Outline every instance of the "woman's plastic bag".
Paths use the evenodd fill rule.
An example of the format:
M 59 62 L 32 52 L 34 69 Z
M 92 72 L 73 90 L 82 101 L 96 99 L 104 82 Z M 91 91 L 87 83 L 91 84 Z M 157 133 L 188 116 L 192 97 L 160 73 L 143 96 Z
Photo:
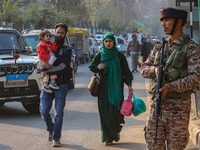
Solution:
M 124 100 L 122 105 L 121 108 L 120 113 L 125 116 L 131 116 L 133 113 L 133 106 L 132 95 L 131 90 L 128 97 L 128 98 Z
M 141 114 L 146 111 L 146 107 L 145 102 L 141 99 L 137 97 L 135 97 L 133 93 L 132 91 L 133 98 L 134 96 L 133 103 L 133 115 L 136 116 L 140 115 Z

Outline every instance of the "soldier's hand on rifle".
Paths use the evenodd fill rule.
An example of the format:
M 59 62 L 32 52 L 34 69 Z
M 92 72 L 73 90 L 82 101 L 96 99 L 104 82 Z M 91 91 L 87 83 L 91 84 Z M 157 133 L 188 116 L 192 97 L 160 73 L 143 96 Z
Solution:
M 166 96 L 169 90 L 168 88 L 168 84 L 166 84 L 158 91 L 162 92 L 162 97 Z

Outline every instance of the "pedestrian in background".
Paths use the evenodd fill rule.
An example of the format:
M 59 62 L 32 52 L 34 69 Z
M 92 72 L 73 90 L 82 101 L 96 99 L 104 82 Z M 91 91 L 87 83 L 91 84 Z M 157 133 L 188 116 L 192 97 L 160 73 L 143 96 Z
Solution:
M 102 42 L 99 42 L 99 47 L 98 45 L 100 52 L 102 49 Z
M 142 44 L 140 46 L 140 53 L 143 58 L 143 62 L 145 62 L 149 55 L 150 51 L 150 47 L 149 43 L 146 42 L 146 38 L 142 38 L 141 40 Z
M 55 43 L 57 44 L 58 48 L 56 52 L 55 51 L 56 60 L 53 64 L 54 67 L 52 69 L 52 65 L 48 64 L 44 64 L 47 71 L 43 73 L 45 77 L 46 73 L 51 74 L 57 74 L 56 83 L 59 87 L 60 88 L 56 90 L 52 89 L 53 93 L 49 93 L 42 91 L 41 92 L 40 99 L 41 103 L 40 108 L 41 114 L 47 126 L 47 131 L 49 132 L 48 139 L 51 142 L 53 139 L 53 147 L 60 147 L 61 145 L 60 139 L 61 137 L 61 133 L 63 121 L 63 117 L 66 98 L 67 92 L 67 85 L 69 81 L 70 80 L 68 76 L 69 72 L 69 67 L 71 59 L 72 50 L 69 46 L 64 43 L 68 29 L 67 25 L 63 23 L 59 23 L 55 25 Z M 49 113 L 52 107 L 52 103 L 55 98 L 55 123 L 52 122 L 52 119 Z
M 124 82 L 128 87 L 131 92 L 133 90 L 132 85 L 133 75 L 129 69 L 128 64 L 126 58 L 123 53 L 119 52 L 119 51 L 116 47 L 115 37 L 112 33 L 104 34 L 103 40 L 102 49 L 94 58 L 89 68 L 93 72 L 100 74 L 100 94 L 98 97 L 98 105 L 100 118 L 101 128 L 101 136 L 102 142 L 105 142 L 105 145 L 111 145 L 114 141 L 118 142 L 120 138 L 120 132 L 122 128 L 122 124 L 124 124 L 124 116 L 120 113 L 120 109 L 122 104 L 124 100 Z
M 139 42 L 137 41 L 137 37 L 134 33 L 132 36 L 132 40 L 130 41 L 129 41 L 126 53 L 126 56 L 130 56 L 129 55 L 131 56 L 132 68 L 132 73 L 137 72 L 138 72 L 137 68 L 138 64 L 139 47 Z
M 170 35 L 166 40 L 164 49 L 163 60 L 165 65 L 163 70 L 165 77 L 163 77 L 163 86 L 160 90 L 162 93 L 161 113 L 158 117 L 157 136 L 157 140 L 155 143 L 155 107 L 156 103 L 155 99 L 156 95 L 157 78 L 158 74 L 158 68 L 160 59 L 159 48 L 161 47 L 156 45 L 150 55 L 146 61 L 142 66 L 141 73 L 143 77 L 147 78 L 152 79 L 149 92 L 153 94 L 152 98 L 150 102 L 150 111 L 148 116 L 147 123 L 145 129 L 145 136 L 148 150 L 166 150 L 164 149 L 173 150 L 184 150 L 187 144 L 189 139 L 189 135 L 188 128 L 191 106 L 191 94 L 194 88 L 200 85 L 200 50 L 196 44 L 188 37 L 183 34 L 182 27 L 186 24 L 187 18 L 187 11 L 179 8 L 173 7 L 169 7 L 160 9 L 160 16 L 161 24 L 166 35 Z

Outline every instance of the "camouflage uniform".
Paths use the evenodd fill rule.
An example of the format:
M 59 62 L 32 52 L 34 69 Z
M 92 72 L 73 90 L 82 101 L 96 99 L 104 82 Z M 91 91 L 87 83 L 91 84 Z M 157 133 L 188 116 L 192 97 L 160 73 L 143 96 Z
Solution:
M 189 135 L 188 128 L 189 120 L 191 105 L 191 98 L 172 98 L 162 97 L 163 102 L 161 108 L 161 114 L 158 118 L 157 139 L 156 145 L 154 143 L 155 131 L 155 99 L 150 101 L 150 109 L 145 130 L 145 136 L 148 150 L 166 150 L 166 144 L 168 150 L 181 150 L 185 149 L 189 139 Z M 186 55 L 187 70 L 188 76 L 184 78 L 179 78 L 178 80 L 168 83 L 168 88 L 180 93 L 190 90 L 200 85 L 200 50 L 195 43 L 191 43 L 188 47 Z M 155 68 L 158 66 L 154 66 L 155 55 L 158 50 L 158 45 L 156 45 L 146 61 L 142 66 L 141 73 L 143 77 L 151 79 L 155 78 Z M 181 35 L 178 39 L 172 42 L 168 39 L 166 39 L 169 48 L 168 50 L 170 54 L 173 51 L 177 45 L 180 45 L 184 38 L 184 35 Z

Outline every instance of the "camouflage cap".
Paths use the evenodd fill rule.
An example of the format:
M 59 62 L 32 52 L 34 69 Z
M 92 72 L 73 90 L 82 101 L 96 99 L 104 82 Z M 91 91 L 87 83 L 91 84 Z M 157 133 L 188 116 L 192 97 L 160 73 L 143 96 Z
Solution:
M 182 23 L 183 21 L 182 25 L 186 24 L 187 18 L 187 11 L 184 10 L 180 8 L 176 7 L 167 7 L 165 8 L 161 8 L 160 11 L 160 18 L 161 22 L 164 18 L 169 18 L 182 19 Z

